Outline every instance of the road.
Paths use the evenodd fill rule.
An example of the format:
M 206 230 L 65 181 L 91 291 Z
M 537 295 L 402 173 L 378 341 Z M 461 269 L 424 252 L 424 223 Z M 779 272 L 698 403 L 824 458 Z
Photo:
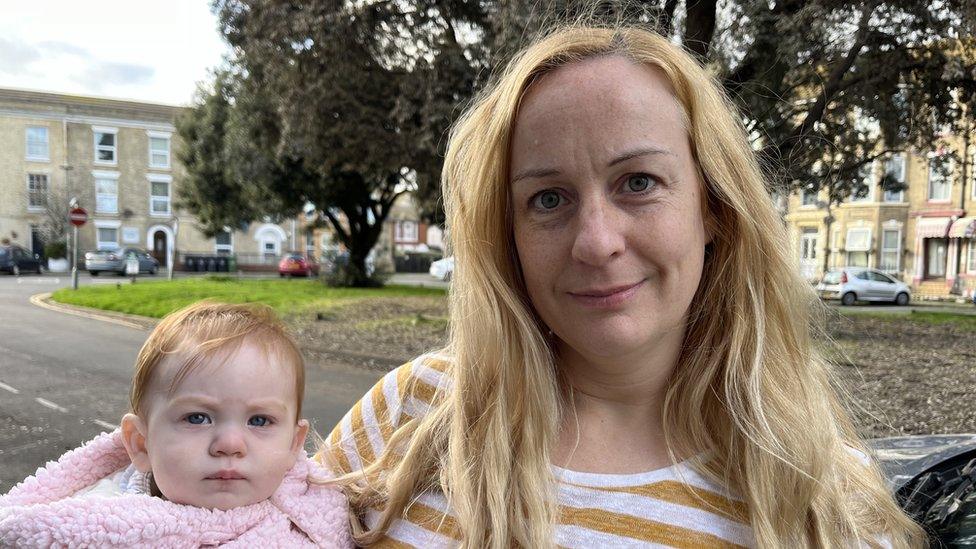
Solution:
M 29 296 L 71 285 L 68 277 L 49 274 L 16 277 L 0 274 L 0 495 L 40 466 L 117 424 L 128 408 L 128 392 L 135 358 L 149 332 L 39 308 L 29 302 Z M 321 435 L 327 435 L 342 416 L 383 373 L 330 360 L 325 363 L 307 364 L 304 414 Z M 82 274 L 80 284 L 114 284 L 125 279 L 113 277 L 92 278 Z

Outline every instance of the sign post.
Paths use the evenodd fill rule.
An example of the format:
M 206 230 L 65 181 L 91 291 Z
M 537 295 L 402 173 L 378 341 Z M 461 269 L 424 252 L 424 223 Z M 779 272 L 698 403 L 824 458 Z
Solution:
M 73 226 L 72 251 L 72 289 L 77 291 L 78 285 L 78 269 L 77 265 L 78 259 L 78 227 L 82 226 L 88 221 L 88 214 L 83 208 L 76 206 L 69 211 L 69 220 Z

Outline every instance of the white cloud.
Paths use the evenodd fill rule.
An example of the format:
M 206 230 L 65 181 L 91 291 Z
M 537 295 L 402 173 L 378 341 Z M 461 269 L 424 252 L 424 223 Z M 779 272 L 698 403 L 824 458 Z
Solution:
M 217 31 L 217 21 L 204 0 L 173 0 L 163 3 L 138 2 L 129 0 L 101 0 L 97 3 L 60 0 L 36 0 L 28 3 L 10 3 L 4 6 L 4 15 L 0 20 L 0 87 L 18 87 L 66 93 L 100 95 L 174 104 L 185 104 L 191 101 L 197 82 L 208 79 L 208 71 L 219 64 L 229 50 Z

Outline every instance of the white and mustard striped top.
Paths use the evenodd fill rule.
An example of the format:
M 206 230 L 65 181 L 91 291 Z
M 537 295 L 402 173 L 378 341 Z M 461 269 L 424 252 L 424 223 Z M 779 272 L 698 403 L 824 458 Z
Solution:
M 600 474 L 576 472 L 552 466 L 558 485 L 559 514 L 555 531 L 555 546 L 577 548 L 606 547 L 676 547 L 680 548 L 753 547 L 755 543 L 745 504 L 722 488 L 696 472 L 687 461 L 674 466 L 639 474 Z M 427 355 L 406 364 L 389 373 L 349 411 L 329 437 L 327 447 L 332 462 L 344 472 L 360 469 L 380 455 L 397 426 L 411 417 L 421 417 L 429 409 L 439 384 L 448 384 L 443 360 Z M 391 526 L 385 538 L 375 546 L 434 548 L 457 546 L 460 538 L 458 526 L 441 493 L 423 493 Z M 372 511 L 362 518 L 369 528 L 376 524 L 380 513 Z

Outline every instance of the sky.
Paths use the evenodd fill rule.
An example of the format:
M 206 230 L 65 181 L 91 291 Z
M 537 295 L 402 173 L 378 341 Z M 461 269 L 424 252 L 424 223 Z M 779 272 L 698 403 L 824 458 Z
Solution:
M 97 0 L 30 0 L 26 2 L 4 2 L 0 14 L 0 87 L 16 88 L 126 99 L 185 106 L 191 102 L 198 82 L 209 79 L 209 71 L 220 64 L 229 49 L 217 30 L 217 18 L 209 11 L 209 0 Z

